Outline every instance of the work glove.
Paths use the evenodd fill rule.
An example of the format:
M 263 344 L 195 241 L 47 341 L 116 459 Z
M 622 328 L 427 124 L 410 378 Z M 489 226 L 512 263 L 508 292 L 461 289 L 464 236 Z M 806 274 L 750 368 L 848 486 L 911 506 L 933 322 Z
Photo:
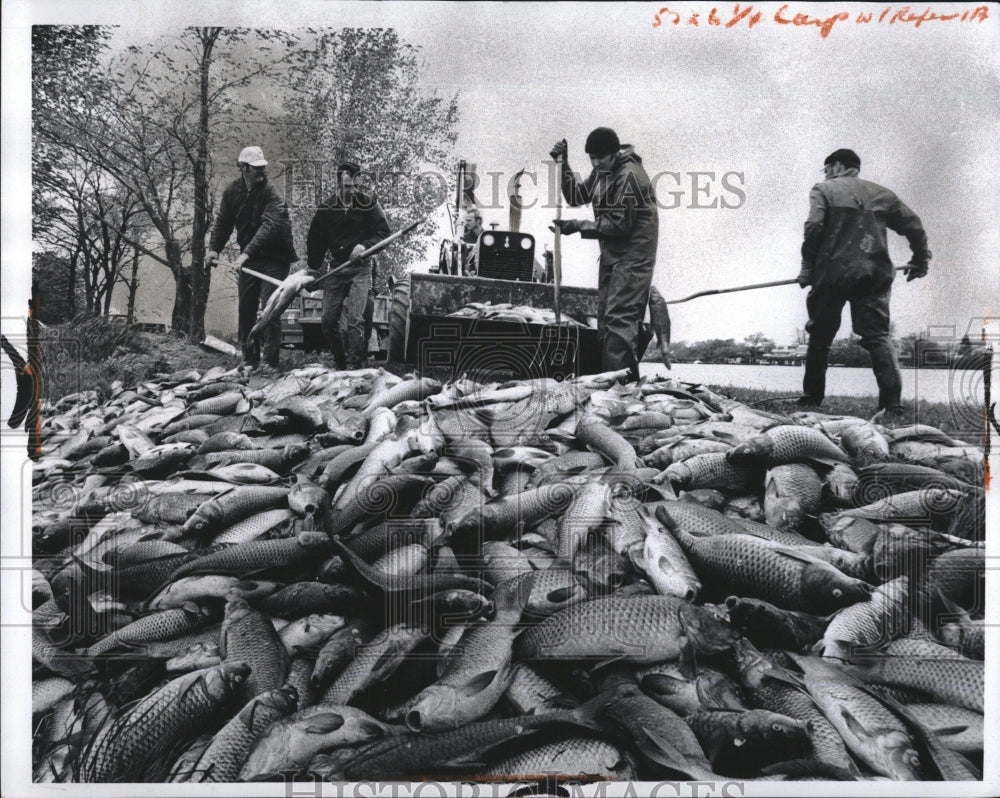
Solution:
M 237 271 L 249 261 L 249 255 L 245 253 L 241 253 L 234 263 L 235 268 Z
M 205 255 L 205 265 L 213 268 L 217 266 L 219 258 L 219 253 L 211 250 L 208 250 Z
M 350 257 L 350 261 L 357 261 L 365 251 L 365 247 L 361 244 L 357 244 L 351 252 Z
M 562 235 L 570 235 L 574 233 L 579 233 L 583 228 L 584 220 L 576 219 L 558 219 L 553 221 L 554 227 L 550 228 L 554 231 L 557 227 Z
M 928 265 L 913 264 L 911 261 L 903 271 L 908 283 L 914 279 L 925 277 L 928 273 Z
M 557 142 L 550 151 L 550 155 L 553 160 L 558 160 L 561 158 L 564 163 L 566 161 L 568 150 L 567 140 L 564 138 Z
M 809 286 L 811 282 L 811 272 L 802 269 L 796 279 L 801 289 Z

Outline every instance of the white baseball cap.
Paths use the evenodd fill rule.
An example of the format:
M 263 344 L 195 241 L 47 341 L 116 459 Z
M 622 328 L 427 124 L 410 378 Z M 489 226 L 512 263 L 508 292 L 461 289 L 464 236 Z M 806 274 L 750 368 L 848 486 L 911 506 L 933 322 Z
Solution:
M 265 166 L 269 163 L 265 160 L 262 148 L 255 146 L 251 146 L 243 149 L 240 154 L 238 159 L 238 163 L 245 163 L 254 166 Z

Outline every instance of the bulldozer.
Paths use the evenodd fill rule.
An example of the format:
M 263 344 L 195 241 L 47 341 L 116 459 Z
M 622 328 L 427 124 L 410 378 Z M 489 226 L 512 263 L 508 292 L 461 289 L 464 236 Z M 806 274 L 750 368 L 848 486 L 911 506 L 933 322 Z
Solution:
M 600 371 L 600 353 L 596 328 L 597 288 L 558 286 L 560 324 L 520 321 L 501 311 L 505 308 L 525 306 L 537 309 L 552 309 L 556 306 L 557 287 L 553 280 L 552 253 L 544 252 L 543 265 L 536 257 L 536 238 L 520 230 L 522 204 L 516 177 L 510 202 L 508 230 L 485 229 L 471 242 L 462 241 L 458 225 L 462 212 L 474 207 L 474 166 L 459 162 L 451 237 L 442 241 L 437 264 L 432 264 L 427 273 L 412 272 L 392 284 L 389 311 L 388 360 L 412 364 L 417 370 L 442 368 L 482 380 L 504 377 L 512 379 L 547 377 L 558 379 Z M 475 307 L 484 313 L 462 313 Z

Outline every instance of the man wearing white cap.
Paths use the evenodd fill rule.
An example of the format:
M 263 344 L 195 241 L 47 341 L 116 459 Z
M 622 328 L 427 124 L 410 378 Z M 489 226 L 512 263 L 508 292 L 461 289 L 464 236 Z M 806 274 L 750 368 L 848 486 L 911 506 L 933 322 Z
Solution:
M 237 163 L 242 176 L 227 186 L 222 195 L 206 259 L 207 265 L 216 266 L 220 252 L 235 229 L 241 253 L 236 262 L 237 269 L 245 265 L 254 270 L 282 280 L 288 276 L 290 264 L 298 260 L 293 246 L 291 223 L 283 196 L 268 182 L 266 171 L 267 162 L 260 147 L 250 146 L 241 150 Z M 254 368 L 258 367 L 261 353 L 259 343 L 247 344 L 248 335 L 256 320 L 259 305 L 266 303 L 275 289 L 273 285 L 239 271 L 238 280 L 238 332 L 245 362 Z M 264 362 L 273 369 L 278 367 L 280 347 L 280 318 L 276 318 L 262 333 Z

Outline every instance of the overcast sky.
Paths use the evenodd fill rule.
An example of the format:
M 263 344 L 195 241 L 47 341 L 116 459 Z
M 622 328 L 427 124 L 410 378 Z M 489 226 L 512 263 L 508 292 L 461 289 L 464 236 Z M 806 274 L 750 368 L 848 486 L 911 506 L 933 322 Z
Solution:
M 892 188 L 923 220 L 934 256 L 929 277 L 913 284 L 898 280 L 891 307 L 899 334 L 953 324 L 961 335 L 974 317 L 997 314 L 995 299 L 1000 293 L 1000 223 L 996 190 L 1000 133 L 1000 41 L 997 6 L 989 6 L 989 20 L 888 24 L 898 5 L 878 24 L 886 4 L 790 4 L 783 17 L 804 13 L 818 19 L 849 10 L 851 19 L 835 23 L 825 39 L 816 25 L 780 25 L 774 18 L 782 4 L 753 4 L 762 17 L 751 29 L 748 17 L 727 30 L 733 5 L 720 3 L 722 26 L 708 25 L 712 4 L 677 3 L 682 24 L 653 26 L 661 2 L 647 4 L 357 3 L 201 3 L 157 2 L 153 20 L 120 3 L 4 3 L 4 109 L 11 105 L 6 83 L 19 80 L 26 95 L 28 76 L 7 71 L 8 44 L 27 43 L 27 28 L 18 28 L 18 7 L 29 10 L 32 22 L 117 22 L 124 26 L 121 43 L 141 42 L 195 23 L 264 27 L 327 26 L 393 26 L 423 53 L 427 85 L 447 96 L 459 91 L 461 115 L 457 155 L 507 178 L 522 167 L 538 173 L 539 189 L 524 181 L 525 200 L 544 202 L 544 160 L 554 140 L 566 136 L 573 167 L 590 170 L 583 148 L 587 133 L 598 124 L 614 127 L 623 142 L 634 144 L 658 187 L 661 209 L 659 250 L 654 282 L 669 300 L 697 291 L 795 277 L 810 186 L 821 178 L 823 157 L 840 146 L 855 149 L 862 159 L 862 176 Z M 792 286 L 696 300 L 671 308 L 675 339 L 741 338 L 760 329 L 780 343 L 790 343 L 805 321 L 804 292 Z M 28 185 L 8 182 L 8 160 L 27 165 L 9 137 L 4 111 L 4 181 L 24 196 L 18 203 L 4 190 L 4 268 L 27 266 L 27 239 Z M 598 246 L 573 236 L 563 247 L 565 283 L 596 286 Z M 536 235 L 539 250 L 552 239 L 546 228 L 553 211 L 538 208 L 526 212 L 523 227 Z M 906 241 L 890 233 L 892 252 L 899 266 L 910 257 Z M 4 290 L 4 315 L 22 314 L 23 301 Z M 929 6 L 942 14 L 975 9 L 975 3 Z M 485 211 L 486 221 L 507 222 L 506 201 L 502 208 Z M 859 12 L 874 12 L 873 23 L 856 24 Z M 591 216 L 586 209 L 565 209 L 564 216 Z M 19 227 L 12 227 L 8 213 L 17 210 Z M 697 11 L 699 26 L 686 24 Z M 27 122 L 27 104 L 17 109 Z

